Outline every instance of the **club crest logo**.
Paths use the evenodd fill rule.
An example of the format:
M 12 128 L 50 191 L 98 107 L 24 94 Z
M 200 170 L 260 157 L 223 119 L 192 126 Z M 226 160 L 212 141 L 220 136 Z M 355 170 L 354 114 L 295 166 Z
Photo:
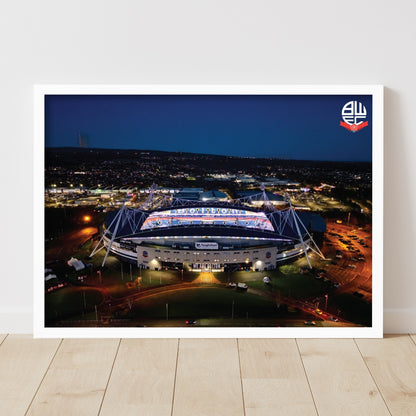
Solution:
M 368 121 L 364 121 L 367 117 L 367 111 L 365 107 L 361 102 L 355 101 L 349 101 L 343 106 L 341 115 L 343 120 L 344 121 L 340 121 L 340 125 L 350 131 L 355 133 L 368 125 Z

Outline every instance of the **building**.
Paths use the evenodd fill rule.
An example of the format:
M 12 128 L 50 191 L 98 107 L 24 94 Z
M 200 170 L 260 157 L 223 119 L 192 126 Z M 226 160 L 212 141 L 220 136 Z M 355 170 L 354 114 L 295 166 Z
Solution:
M 237 177 L 236 177 L 235 181 L 240 184 L 253 184 L 257 182 L 257 180 L 253 177 L 250 175 L 241 175 Z
M 192 201 L 204 201 L 202 202 L 211 201 L 226 201 L 228 198 L 227 194 L 221 191 L 217 190 L 208 190 L 206 191 L 202 188 L 183 188 L 177 193 L 173 196 L 177 199 Z
M 196 201 L 200 199 L 200 195 L 204 192 L 204 188 L 182 188 L 176 195 L 175 197 L 180 199 L 187 200 L 191 200 Z
M 250 198 L 251 204 L 255 206 L 260 207 L 264 205 L 264 201 L 262 191 L 256 190 L 243 190 L 237 192 L 237 195 L 242 198 Z M 275 206 L 279 206 L 279 207 L 287 205 L 287 201 L 283 196 L 273 193 L 269 191 L 264 191 L 268 201 L 269 201 Z
M 291 205 L 287 209 L 277 210 L 269 203 L 266 210 L 258 208 L 246 202 L 194 201 L 173 199 L 169 204 L 151 210 L 129 209 L 125 206 L 119 210 L 108 213 L 105 221 L 102 242 L 108 251 L 125 260 L 136 263 L 140 267 L 153 270 L 172 268 L 200 271 L 217 271 L 247 269 L 258 271 L 274 269 L 278 263 L 294 259 L 307 253 L 314 243 L 311 234 L 315 232 L 323 233 L 326 229 L 325 221 L 316 214 L 308 212 L 296 212 Z
M 201 193 L 199 199 L 204 202 L 209 201 L 226 201 L 229 199 L 228 198 L 227 194 L 221 191 L 215 190 L 210 190 Z

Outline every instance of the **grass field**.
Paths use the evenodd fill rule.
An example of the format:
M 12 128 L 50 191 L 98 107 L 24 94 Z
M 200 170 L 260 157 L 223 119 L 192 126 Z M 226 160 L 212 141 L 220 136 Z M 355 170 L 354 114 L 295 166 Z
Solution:
M 371 315 L 372 305 L 364 300 L 356 297 L 353 295 L 348 293 L 344 293 L 334 297 L 332 301 L 333 301 L 342 312 L 342 317 L 353 322 L 355 322 L 365 326 L 371 326 Z
M 71 317 L 84 311 L 87 312 L 94 308 L 95 305 L 99 305 L 103 299 L 100 291 L 91 288 L 71 287 L 66 287 L 66 288 L 50 293 L 45 296 L 45 319 L 46 323 L 57 320 L 64 319 Z M 84 305 L 84 298 L 85 300 L 85 308 Z
M 274 301 L 268 298 L 224 288 L 211 288 L 203 287 L 186 290 L 179 290 L 174 292 L 162 294 L 147 299 L 143 299 L 133 305 L 131 313 L 136 317 L 156 319 L 161 319 L 166 318 L 166 304 L 168 304 L 168 318 L 175 319 L 227 318 L 231 318 L 234 313 L 234 318 L 269 318 L 282 316 L 282 311 L 278 309 Z
M 102 250 L 91 259 L 89 255 L 97 242 L 84 240 L 71 255 L 91 265 L 87 269 L 77 272 L 67 266 L 65 260 L 51 266 L 61 280 L 70 286 L 45 295 L 45 310 L 46 322 L 52 323 L 72 319 L 95 319 L 94 305 L 99 305 L 103 299 L 100 290 L 106 289 L 110 297 L 117 299 L 136 294 L 150 288 L 186 282 L 194 282 L 200 274 L 195 272 L 176 270 L 153 271 L 139 269 L 137 265 L 120 262 L 116 257 L 109 255 L 104 269 L 98 273 L 106 251 Z M 268 319 L 290 315 L 286 310 L 278 309 L 272 298 L 258 294 L 242 293 L 219 286 L 215 288 L 203 287 L 196 289 L 165 293 L 135 302 L 130 311 L 108 311 L 114 318 L 153 319 L 166 320 L 166 303 L 169 303 L 169 319 L 230 319 L 234 309 L 234 319 Z M 371 305 L 352 295 L 330 295 L 334 289 L 329 282 L 316 278 L 316 272 L 308 271 L 304 274 L 299 271 L 307 264 L 304 257 L 290 264 L 282 265 L 275 270 L 262 272 L 244 271 L 214 273 L 215 279 L 221 283 L 234 282 L 244 282 L 251 288 L 271 292 L 277 296 L 287 297 L 298 300 L 310 300 L 330 294 L 329 306 L 334 310 L 342 309 L 342 318 L 368 325 L 371 318 Z M 59 245 L 63 243 L 55 240 L 53 249 L 59 252 Z M 78 275 L 88 275 L 84 283 L 78 281 Z M 316 259 L 312 259 L 318 268 L 325 267 Z M 264 276 L 270 277 L 270 284 L 266 285 L 263 281 Z M 78 238 L 84 238 L 81 232 Z
M 303 300 L 313 297 L 322 295 L 332 288 L 329 282 L 324 282 L 323 279 L 317 279 L 309 273 L 304 275 L 299 273 L 287 274 L 283 274 L 277 270 L 273 273 L 268 272 L 268 276 L 272 279 L 269 285 L 265 285 L 262 280 L 248 281 L 245 283 L 250 287 L 259 289 L 272 291 L 286 297 L 290 297 L 294 299 Z

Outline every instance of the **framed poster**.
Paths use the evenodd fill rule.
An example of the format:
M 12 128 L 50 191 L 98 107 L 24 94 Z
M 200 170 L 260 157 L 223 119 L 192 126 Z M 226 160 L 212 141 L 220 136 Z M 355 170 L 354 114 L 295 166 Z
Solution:
M 38 337 L 382 337 L 383 86 L 172 86 L 68 86 L 44 85 L 35 87 L 34 206 L 34 331 Z

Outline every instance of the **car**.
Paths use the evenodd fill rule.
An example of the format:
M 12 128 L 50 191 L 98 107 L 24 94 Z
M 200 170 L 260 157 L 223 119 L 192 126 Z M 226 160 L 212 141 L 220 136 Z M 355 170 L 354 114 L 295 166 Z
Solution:
M 245 290 L 249 289 L 248 288 L 247 284 L 243 283 L 238 283 L 237 285 L 237 289 Z
M 315 326 L 316 324 L 316 322 L 315 321 L 307 320 L 309 321 L 305 321 L 304 324 L 304 325 L 311 326 Z
M 352 264 L 349 264 L 348 267 L 352 268 L 356 268 L 356 266 Z
M 187 325 L 192 325 L 196 324 L 196 320 L 186 320 L 185 323 Z
M 338 318 L 331 316 L 330 315 L 329 319 L 334 322 L 338 322 Z
M 231 288 L 235 288 L 237 286 L 236 283 L 232 282 L 229 282 L 227 286 L 227 287 Z
M 316 309 L 315 312 L 316 314 L 321 315 L 324 313 L 319 309 Z

